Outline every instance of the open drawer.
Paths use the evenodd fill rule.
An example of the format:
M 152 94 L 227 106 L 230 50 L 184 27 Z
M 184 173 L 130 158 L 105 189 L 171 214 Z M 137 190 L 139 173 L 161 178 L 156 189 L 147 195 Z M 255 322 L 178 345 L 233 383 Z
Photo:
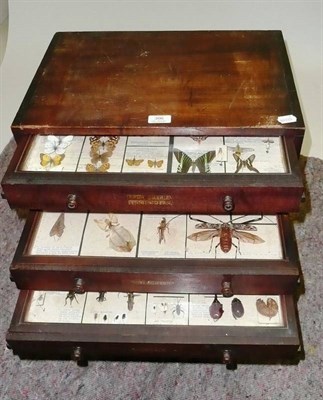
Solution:
M 61 359 L 74 359 L 80 364 L 85 364 L 89 360 L 105 359 L 116 360 L 146 360 L 202 362 L 222 362 L 233 368 L 238 363 L 248 363 L 295 362 L 300 355 L 301 342 L 299 334 L 295 304 L 292 296 L 240 296 L 233 299 L 197 294 L 162 294 L 158 293 L 134 294 L 131 299 L 127 293 L 88 293 L 77 295 L 64 292 L 41 292 L 21 291 L 7 337 L 7 344 L 22 358 Z
M 122 214 L 74 213 L 31 212 L 28 219 L 10 270 L 12 280 L 16 282 L 19 289 L 46 290 L 65 290 L 80 293 L 87 291 L 165 292 L 190 293 L 221 293 L 226 296 L 234 294 L 260 294 L 269 293 L 284 294 L 293 293 L 299 280 L 300 269 L 297 248 L 292 227 L 287 215 L 274 216 L 270 215 L 251 215 L 232 218 L 226 215 L 197 215 Z
M 67 211 L 124 212 L 213 213 L 233 212 L 241 214 L 260 213 L 284 213 L 298 210 L 303 188 L 293 136 L 224 136 L 210 137 L 156 136 L 152 137 L 122 136 L 32 136 L 24 135 L 19 138 L 18 147 L 2 183 L 3 190 L 10 206 L 47 211 Z

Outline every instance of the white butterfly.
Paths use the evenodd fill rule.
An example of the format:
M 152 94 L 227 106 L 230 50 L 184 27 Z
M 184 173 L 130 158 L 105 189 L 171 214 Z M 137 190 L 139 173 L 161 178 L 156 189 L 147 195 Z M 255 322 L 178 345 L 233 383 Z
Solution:
M 56 154 L 60 155 L 64 154 L 66 149 L 71 143 L 73 139 L 73 136 L 71 135 L 63 137 L 57 137 L 52 135 L 48 135 L 45 144 L 45 148 L 44 152 L 47 154 L 50 154 L 55 152 Z

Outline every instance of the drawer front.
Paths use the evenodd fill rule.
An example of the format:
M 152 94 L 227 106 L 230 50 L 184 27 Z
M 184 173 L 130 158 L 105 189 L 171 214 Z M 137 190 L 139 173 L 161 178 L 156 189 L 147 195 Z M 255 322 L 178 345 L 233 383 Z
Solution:
M 90 323 L 83 320 L 87 318 L 87 312 L 80 308 L 80 303 L 73 302 L 61 307 L 76 308 L 83 313 L 82 322 L 67 323 L 68 313 L 61 314 L 50 309 L 49 298 L 44 298 L 44 292 L 27 292 L 22 291 L 19 297 L 14 316 L 7 337 L 7 343 L 20 358 L 59 359 L 74 359 L 80 364 L 84 364 L 89 360 L 105 359 L 116 360 L 144 360 L 167 361 L 218 362 L 233 366 L 239 363 L 248 363 L 295 362 L 300 355 L 300 341 L 296 318 L 295 304 L 292 296 L 283 296 L 276 298 L 279 309 L 278 314 L 269 318 L 263 315 L 255 322 L 251 322 L 247 314 L 250 310 L 248 304 L 252 296 L 241 298 L 245 305 L 245 313 L 241 319 L 235 319 L 230 326 L 230 315 L 223 323 L 220 319 L 212 321 L 202 313 L 203 304 L 195 305 L 204 317 L 199 316 L 190 308 L 190 320 L 188 324 L 183 320 L 186 316 L 186 302 L 180 302 L 181 312 L 168 310 L 169 318 L 159 309 L 163 321 L 158 320 L 159 316 L 151 316 L 153 308 L 149 311 L 150 299 L 147 303 L 147 313 L 145 320 L 134 323 L 130 316 L 139 305 L 139 301 L 135 300 L 134 307 L 122 324 L 118 324 L 109 317 L 104 322 L 101 314 L 91 308 L 92 317 L 101 318 L 102 322 Z M 45 312 L 51 312 L 54 323 L 49 321 Z M 77 309 L 68 315 L 75 319 Z M 226 313 L 230 313 L 225 304 L 223 318 Z M 197 325 L 193 325 L 194 317 L 198 319 Z M 201 318 L 208 322 L 203 327 Z M 103 302 L 97 308 L 107 307 Z M 225 303 L 225 299 L 219 298 L 220 302 Z M 177 317 L 180 322 L 173 323 Z M 59 319 L 64 323 L 56 323 Z M 248 318 L 244 323 L 242 318 Z M 39 294 L 43 293 L 43 298 Z
M 214 213 L 233 212 L 242 214 L 253 213 L 280 213 L 298 210 L 303 189 L 293 136 L 249 137 L 236 136 L 220 137 L 206 137 L 200 142 L 188 137 L 73 137 L 36 136 L 20 138 L 17 150 L 2 183 L 5 195 L 12 207 L 51 211 L 139 212 Z M 109 150 L 104 147 L 109 140 L 116 141 Z M 54 147 L 62 155 L 51 153 Z
M 230 230 L 226 228 L 230 220 L 228 216 L 220 216 L 216 219 L 212 216 L 137 214 L 99 214 L 43 213 L 31 212 L 28 219 L 10 270 L 12 280 L 16 282 L 19 289 L 60 290 L 74 291 L 80 293 L 87 291 L 100 291 L 204 293 L 221 293 L 227 297 L 236 294 L 293 293 L 299 282 L 300 270 L 297 248 L 292 227 L 287 215 L 277 216 L 245 216 L 232 219 Z M 204 218 L 212 229 L 198 229 Z

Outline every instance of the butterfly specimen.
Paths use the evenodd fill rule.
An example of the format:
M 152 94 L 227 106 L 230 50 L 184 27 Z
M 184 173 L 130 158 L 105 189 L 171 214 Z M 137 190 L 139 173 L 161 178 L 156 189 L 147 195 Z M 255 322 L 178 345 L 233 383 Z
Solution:
M 134 156 L 133 159 L 126 159 L 126 163 L 130 166 L 138 166 L 145 160 L 143 159 L 136 159 Z
M 240 156 L 235 153 L 233 153 L 233 156 L 236 162 L 237 163 L 235 172 L 233 173 L 237 173 L 245 167 L 251 171 L 258 173 L 259 173 L 259 169 L 258 171 L 252 164 L 255 159 L 255 155 L 253 154 L 249 156 L 246 160 L 241 159 Z
M 65 220 L 64 213 L 61 213 L 56 221 L 52 227 L 49 234 L 50 236 L 51 237 L 56 236 L 59 238 L 61 237 L 64 231 L 65 227 Z
M 197 167 L 200 173 L 210 173 L 210 164 L 216 156 L 216 151 L 210 151 L 202 155 L 195 160 L 194 160 L 185 153 L 178 149 L 174 149 L 174 154 L 179 164 L 177 168 L 177 173 L 187 173 L 192 167 L 192 172 L 194 173 Z
M 89 172 L 105 172 L 110 168 L 110 164 L 107 162 L 100 165 L 101 166 L 96 166 L 90 163 L 86 164 L 86 171 Z
M 265 301 L 259 298 L 258 300 L 257 298 L 256 305 L 257 311 L 262 315 L 269 318 L 270 319 L 278 314 L 278 306 L 277 302 L 273 299 L 272 298 L 268 298 L 266 304 Z
M 192 140 L 193 140 L 199 144 L 203 141 L 205 141 L 207 138 L 207 136 L 191 136 Z
M 73 140 L 73 136 L 71 135 L 63 137 L 57 137 L 52 135 L 48 135 L 44 147 L 44 152 L 47 154 L 51 154 L 55 152 L 56 154 L 60 155 L 64 154 L 67 147 L 71 144 Z
M 42 153 L 40 153 L 40 162 L 41 166 L 49 168 L 59 166 L 63 160 L 65 156 L 64 154 L 56 154 L 52 156 L 48 154 Z
M 119 224 L 117 217 L 113 214 L 108 214 L 108 217 L 100 220 L 93 219 L 99 228 L 108 233 L 107 237 L 109 237 L 109 247 L 114 250 L 118 252 L 130 252 L 136 244 L 136 241 L 130 231 L 125 228 Z
M 156 158 L 153 162 L 153 160 L 147 160 L 147 163 L 150 168 L 161 168 L 163 164 L 164 160 L 156 160 Z
M 112 152 L 115 148 L 119 140 L 119 137 L 115 136 L 110 137 L 106 140 L 98 136 L 93 136 L 89 138 L 89 139 L 91 147 L 92 150 L 99 151 L 109 150 Z

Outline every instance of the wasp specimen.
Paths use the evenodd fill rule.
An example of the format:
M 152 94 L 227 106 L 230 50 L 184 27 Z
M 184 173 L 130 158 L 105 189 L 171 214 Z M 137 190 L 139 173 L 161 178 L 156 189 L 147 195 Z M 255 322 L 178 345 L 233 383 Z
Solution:
M 67 303 L 67 300 L 71 301 L 70 302 L 70 304 L 71 306 L 74 299 L 78 304 L 77 296 L 76 298 L 76 293 L 73 291 L 69 291 L 66 296 L 65 301 L 65 307 Z
M 214 238 L 219 237 L 219 242 L 215 247 L 215 256 L 219 246 L 223 253 L 229 253 L 233 245 L 236 249 L 236 257 L 238 251 L 240 255 L 240 241 L 244 243 L 257 244 L 265 242 L 262 238 L 250 232 L 251 231 L 256 231 L 257 227 L 249 224 L 262 220 L 263 216 L 261 215 L 260 217 L 245 221 L 242 223 L 235 223 L 234 221 L 240 218 L 243 218 L 243 215 L 234 219 L 230 216 L 230 222 L 224 222 L 213 216 L 209 216 L 220 223 L 213 223 L 194 218 L 189 215 L 190 220 L 200 222 L 194 226 L 197 229 L 205 229 L 194 233 L 188 236 L 188 239 L 195 241 L 204 241 L 211 240 L 209 252 L 212 250 Z M 238 246 L 233 242 L 233 238 L 238 240 Z
M 93 219 L 99 228 L 108 233 L 106 237 L 109 237 L 109 247 L 114 250 L 118 252 L 130 252 L 136 244 L 136 241 L 133 236 L 131 232 L 119 224 L 118 219 L 114 214 L 108 214 L 107 218 L 99 220 Z
M 162 218 L 157 228 L 158 235 L 159 239 L 159 243 L 160 245 L 163 241 L 165 244 L 166 240 L 165 235 L 166 230 L 169 234 L 169 225 L 171 221 L 178 217 L 179 216 L 176 216 L 172 218 L 167 222 L 167 221 L 165 217 Z

